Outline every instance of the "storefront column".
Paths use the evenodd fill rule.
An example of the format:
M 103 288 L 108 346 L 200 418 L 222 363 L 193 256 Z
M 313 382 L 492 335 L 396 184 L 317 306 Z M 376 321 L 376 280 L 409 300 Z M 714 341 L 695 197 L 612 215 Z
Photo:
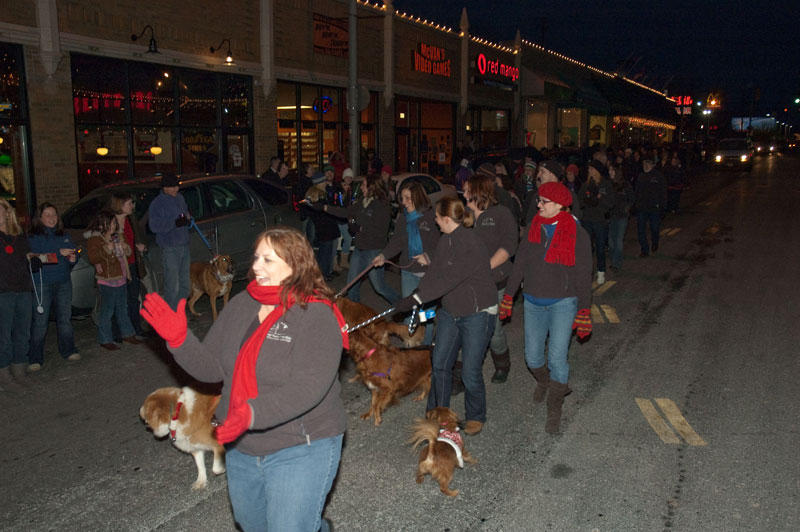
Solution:
M 44 201 L 53 202 L 62 212 L 79 198 L 76 170 L 75 131 L 72 99 L 71 70 L 69 54 L 65 54 L 52 74 L 47 73 L 38 49 L 26 46 L 24 51 L 28 89 L 28 104 L 30 116 L 35 200 L 38 204 Z
M 254 87 L 253 94 L 254 103 L 253 110 L 253 125 L 255 160 L 255 166 L 252 170 L 252 174 L 259 174 L 265 171 L 269 166 L 270 158 L 277 155 L 277 105 L 277 90 L 272 90 L 267 97 L 259 87 Z
M 395 149 L 396 149 L 394 124 L 395 116 L 394 98 L 392 104 L 379 110 L 378 114 L 377 151 L 377 157 L 385 164 L 393 166 L 396 159 Z M 360 173 L 366 174 L 367 168 L 362 168 Z M 386 101 L 384 96 L 383 101 Z M 398 170 L 393 168 L 396 172 Z
M 514 107 L 510 124 L 510 131 L 511 137 L 509 146 L 515 146 L 524 145 L 527 110 L 527 105 L 523 110 L 523 101 L 521 95 L 523 84 L 522 77 L 524 73 L 522 66 L 522 44 L 520 31 L 517 29 L 514 46 L 515 54 L 515 67 L 519 73 L 520 78 L 517 81 L 517 85 L 514 97 Z

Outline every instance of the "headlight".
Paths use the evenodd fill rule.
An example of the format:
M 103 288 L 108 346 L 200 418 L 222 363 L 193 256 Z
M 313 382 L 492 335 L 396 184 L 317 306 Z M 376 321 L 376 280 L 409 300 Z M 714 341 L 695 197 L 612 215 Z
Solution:
M 715 157 L 715 161 L 717 162 L 721 162 L 722 160 L 722 156 L 720 155 L 716 155 Z
M 748 158 L 748 156 L 746 155 L 741 155 L 740 157 L 740 161 L 742 162 L 746 162 Z
M 762 147 L 760 146 L 759 147 L 758 145 L 757 150 L 759 153 L 762 149 Z
M 770 152 L 774 151 L 774 146 L 770 146 Z

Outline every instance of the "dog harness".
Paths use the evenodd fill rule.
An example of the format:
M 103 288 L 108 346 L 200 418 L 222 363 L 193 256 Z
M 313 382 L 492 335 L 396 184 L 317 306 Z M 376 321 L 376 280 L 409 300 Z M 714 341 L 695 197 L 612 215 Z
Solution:
M 444 442 L 450 445 L 455 451 L 457 456 L 459 468 L 463 469 L 464 465 L 462 453 L 463 445 L 463 440 L 459 431 L 458 427 L 456 427 L 455 431 L 451 431 L 444 428 L 439 428 L 439 434 L 436 441 Z
M 391 380 L 390 375 L 392 366 L 391 363 L 386 373 L 380 372 L 370 372 L 371 376 L 387 378 L 389 380 Z M 376 350 L 376 348 L 373 348 L 365 354 L 361 361 L 365 360 L 372 356 Z
M 178 398 L 175 412 L 171 419 L 169 426 L 170 435 L 172 442 L 176 441 L 176 434 L 178 422 L 179 415 L 183 405 L 184 396 L 184 392 L 182 391 Z

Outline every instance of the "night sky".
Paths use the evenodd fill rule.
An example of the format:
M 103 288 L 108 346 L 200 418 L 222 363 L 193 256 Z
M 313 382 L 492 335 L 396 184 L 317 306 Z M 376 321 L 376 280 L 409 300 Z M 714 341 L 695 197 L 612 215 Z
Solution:
M 670 95 L 706 96 L 712 90 L 721 91 L 730 114 L 748 114 L 752 104 L 755 114 L 780 111 L 785 107 L 798 107 L 793 102 L 800 92 L 800 0 L 696 0 L 692 1 L 640 0 L 542 0 L 501 2 L 489 0 L 394 0 L 394 8 L 458 29 L 462 6 L 467 8 L 471 34 L 497 42 L 513 40 L 518 28 L 523 38 L 610 72 L 622 67 L 623 73 L 659 90 L 667 90 Z

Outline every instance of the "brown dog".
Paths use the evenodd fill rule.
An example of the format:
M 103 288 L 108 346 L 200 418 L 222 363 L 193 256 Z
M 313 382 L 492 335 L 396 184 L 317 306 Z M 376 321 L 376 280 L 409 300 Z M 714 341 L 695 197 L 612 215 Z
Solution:
M 458 494 L 459 490 L 451 490 L 449 486 L 456 466 L 463 468 L 464 462 L 475 464 L 477 460 L 469 454 L 465 448 L 458 427 L 459 419 L 453 411 L 445 407 L 436 407 L 426 413 L 426 419 L 417 419 L 412 429 L 412 435 L 409 441 L 413 446 L 415 451 L 421 444 L 427 442 L 427 446 L 420 451 L 416 480 L 418 484 L 422 483 L 426 474 L 430 474 L 432 478 L 438 481 L 441 492 L 449 496 L 454 497 Z
M 424 339 L 424 329 L 419 326 L 413 335 L 409 335 L 407 324 L 390 322 L 383 319 L 355 331 L 365 334 L 383 345 L 389 345 L 391 336 L 395 336 L 401 339 L 405 347 L 418 347 Z M 336 302 L 348 326 L 352 327 L 373 317 L 377 314 L 373 309 L 366 305 L 354 302 L 343 297 L 338 297 Z M 364 353 L 355 353 L 356 356 L 363 356 Z
M 216 299 L 221 296 L 223 300 L 223 308 L 227 304 L 230 294 L 234 272 L 234 263 L 228 255 L 217 255 L 208 262 L 193 262 L 190 267 L 191 283 L 191 294 L 188 303 L 189 311 L 196 316 L 201 315 L 194 310 L 194 305 L 199 298 L 206 293 L 209 297 L 214 322 L 218 315 L 216 307 Z
M 216 476 L 225 472 L 224 456 L 225 452 L 224 448 L 218 444 L 214 436 L 214 427 L 211 421 L 221 396 L 202 393 L 191 388 L 166 387 L 158 389 L 148 396 L 140 409 L 139 414 L 156 438 L 163 438 L 170 435 L 176 448 L 193 456 L 198 473 L 197 480 L 191 485 L 194 490 L 206 488 L 207 476 L 204 455 L 204 451 L 212 451 L 214 456 L 212 470 Z

